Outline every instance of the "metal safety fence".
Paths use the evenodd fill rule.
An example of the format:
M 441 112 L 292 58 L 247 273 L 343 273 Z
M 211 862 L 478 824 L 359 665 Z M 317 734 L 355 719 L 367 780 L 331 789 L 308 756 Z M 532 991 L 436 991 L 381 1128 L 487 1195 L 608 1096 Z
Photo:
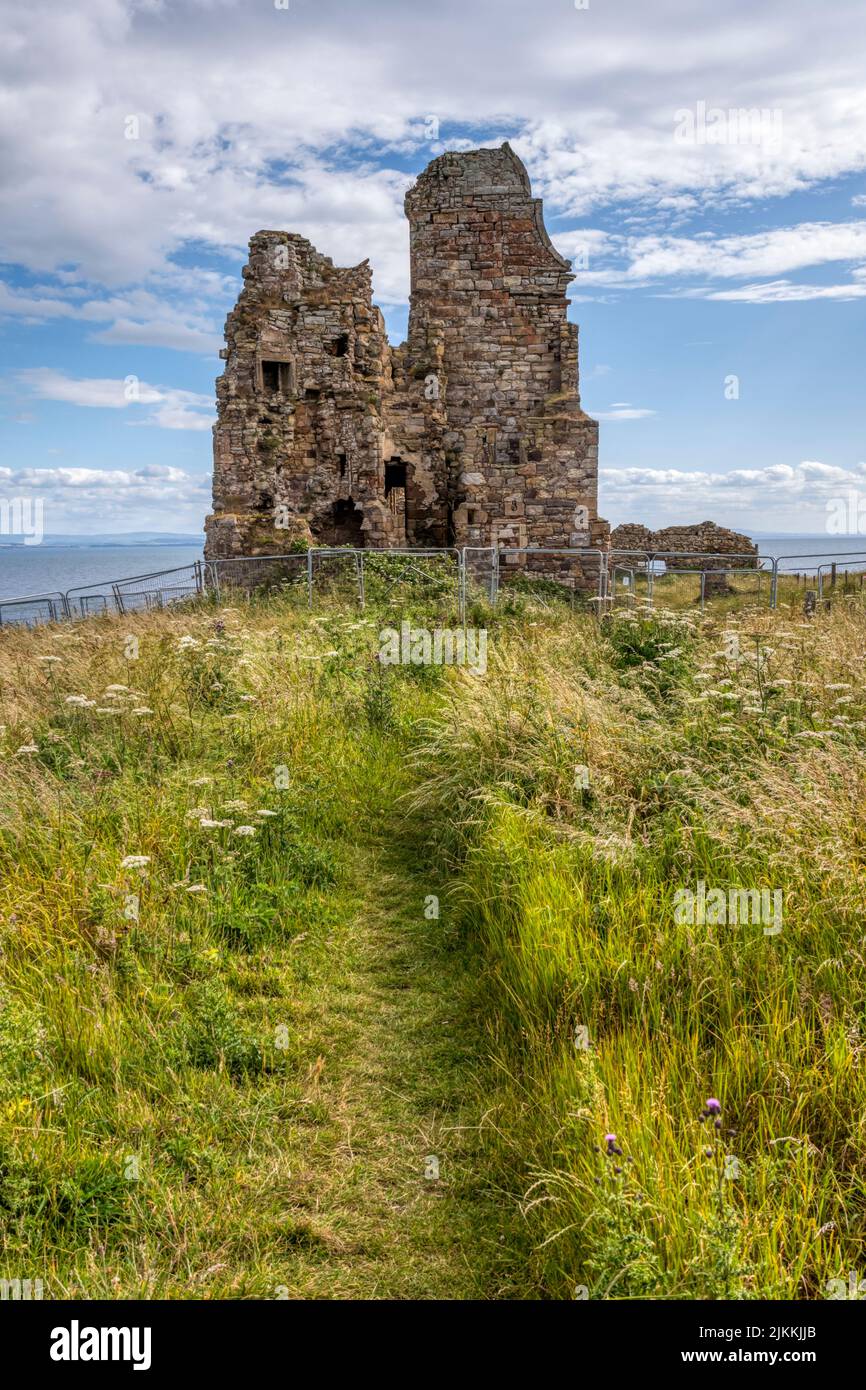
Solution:
M 324 597 L 364 607 L 369 602 L 399 607 L 411 599 L 453 605 L 464 623 L 469 606 L 479 602 L 495 607 L 504 595 L 525 592 L 541 603 L 565 601 L 603 614 L 619 607 L 649 608 L 674 601 L 699 605 L 702 611 L 717 598 L 735 596 L 776 608 L 782 582 L 790 589 L 800 583 L 813 584 L 818 600 L 827 599 L 828 591 L 862 589 L 866 572 L 866 551 L 820 552 L 786 556 L 720 554 L 680 551 L 657 552 L 574 548 L 472 546 L 410 549 L 318 548 L 278 555 L 220 558 L 156 572 L 37 594 L 0 598 L 0 626 L 25 625 L 151 610 L 210 596 L 220 601 L 284 595 L 308 607 Z

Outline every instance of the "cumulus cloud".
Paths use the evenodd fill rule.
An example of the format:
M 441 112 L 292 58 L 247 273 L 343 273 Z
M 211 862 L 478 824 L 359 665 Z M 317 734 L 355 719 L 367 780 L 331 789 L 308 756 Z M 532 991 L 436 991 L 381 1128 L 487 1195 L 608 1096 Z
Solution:
M 46 532 L 73 531 L 96 533 L 103 531 L 139 529 L 199 531 L 210 493 L 210 477 L 205 474 L 195 475 L 168 465 L 149 465 L 135 470 L 112 468 L 0 468 L 0 500 L 19 498 L 38 499 L 43 506 Z
M 866 462 L 861 461 L 848 468 L 808 459 L 794 465 L 782 464 L 727 472 L 633 467 L 600 469 L 600 511 L 617 522 L 638 519 L 655 526 L 697 521 L 711 515 L 717 522 L 741 529 L 746 525 L 766 530 L 769 516 L 777 529 L 804 533 L 811 525 L 817 533 L 826 529 L 827 515 L 841 503 L 856 516 L 858 509 L 856 499 L 861 499 L 860 511 L 866 514 Z
M 578 11 L 564 0 L 440 0 L 435 7 L 369 0 L 362 4 L 293 4 L 286 10 L 234 0 L 178 0 L 170 6 L 145 0 L 79 0 L 75 7 L 34 0 L 9 12 L 5 25 L 7 101 L 0 175 L 17 194 L 4 219 L 0 257 L 40 274 L 51 272 L 106 286 L 153 285 L 161 307 L 136 314 L 117 306 L 100 339 L 119 344 L 157 343 L 190 351 L 213 351 L 220 288 L 211 286 L 210 318 L 184 324 L 170 312 L 171 292 L 157 283 L 190 247 L 239 256 L 254 229 L 277 226 L 300 231 L 339 263 L 352 264 L 372 254 L 377 295 L 384 304 L 405 302 L 408 272 L 402 198 L 413 168 L 445 149 L 511 138 L 553 216 L 583 217 L 604 206 L 675 218 L 709 206 L 772 199 L 866 168 L 866 121 L 860 60 L 866 23 L 863 6 L 841 0 L 845 22 L 832 25 L 810 0 L 733 0 L 723 8 L 657 0 L 650 17 L 642 0 Z M 782 114 L 781 139 L 685 145 L 677 136 L 677 113 L 720 101 L 730 109 L 765 109 Z M 625 282 L 696 268 L 708 256 L 700 247 L 639 247 Z M 591 262 L 603 249 L 601 232 L 558 234 L 571 255 L 587 245 Z M 78 317 L 71 299 L 36 295 L 35 312 Z M 745 274 L 785 275 L 779 266 Z

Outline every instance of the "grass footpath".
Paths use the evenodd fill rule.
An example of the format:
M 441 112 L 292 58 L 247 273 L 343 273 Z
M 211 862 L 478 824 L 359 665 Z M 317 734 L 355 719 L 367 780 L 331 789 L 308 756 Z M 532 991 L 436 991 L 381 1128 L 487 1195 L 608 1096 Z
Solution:
M 476 975 L 462 953 L 444 944 L 439 921 L 423 917 L 432 882 L 417 867 L 424 859 L 405 842 L 406 826 L 398 807 L 390 799 L 357 822 L 378 827 L 378 837 L 355 846 L 354 873 L 359 903 L 342 940 L 342 970 L 317 999 L 307 1022 L 319 1054 L 313 1068 L 317 1103 L 327 1118 L 327 1142 L 300 1159 L 306 1165 L 299 1175 L 318 1248 L 300 1250 L 286 1268 L 288 1296 L 343 1298 L 479 1299 L 511 1297 L 526 1281 L 525 1235 L 514 1200 L 492 1188 L 479 1123 L 479 1065 L 487 1047 L 478 1010 Z

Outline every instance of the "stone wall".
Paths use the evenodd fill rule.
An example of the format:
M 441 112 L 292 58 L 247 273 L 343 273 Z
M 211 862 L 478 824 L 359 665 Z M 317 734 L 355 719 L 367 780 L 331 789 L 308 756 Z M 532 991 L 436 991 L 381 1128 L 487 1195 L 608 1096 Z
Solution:
M 225 372 L 217 384 L 213 515 L 206 522 L 206 556 L 280 553 L 295 539 L 321 545 L 484 545 L 565 547 L 579 551 L 606 544 L 608 527 L 597 515 L 598 426 L 579 407 L 577 327 L 566 320 L 570 264 L 553 249 L 522 163 L 507 144 L 497 149 L 443 155 L 428 166 L 405 198 L 410 228 L 411 288 L 408 341 L 395 349 L 388 344 L 380 311 L 372 304 L 370 265 L 339 269 L 301 236 L 270 230 L 253 236 L 243 291 L 226 324 Z
M 654 532 L 637 523 L 625 523 L 613 529 L 609 535 L 612 550 L 634 550 L 653 553 L 668 551 L 679 551 L 714 556 L 738 556 L 734 568 L 750 568 L 757 565 L 758 549 L 747 536 L 706 521 L 693 526 L 671 526 Z M 673 556 L 665 562 L 668 569 L 695 568 L 694 562 L 685 557 Z M 701 561 L 701 568 L 724 570 L 726 566 L 724 559 Z

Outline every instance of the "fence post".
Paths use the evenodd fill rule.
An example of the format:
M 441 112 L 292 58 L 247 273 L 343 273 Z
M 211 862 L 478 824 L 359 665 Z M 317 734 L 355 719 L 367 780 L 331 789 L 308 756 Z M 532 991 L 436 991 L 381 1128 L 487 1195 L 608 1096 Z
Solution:
M 307 579 L 308 601 L 308 607 L 312 610 L 313 602 L 313 553 L 312 549 L 307 549 Z
M 360 609 L 365 610 L 365 587 L 364 564 L 364 555 L 363 550 L 356 550 L 356 565 L 358 580 L 359 597 Z

